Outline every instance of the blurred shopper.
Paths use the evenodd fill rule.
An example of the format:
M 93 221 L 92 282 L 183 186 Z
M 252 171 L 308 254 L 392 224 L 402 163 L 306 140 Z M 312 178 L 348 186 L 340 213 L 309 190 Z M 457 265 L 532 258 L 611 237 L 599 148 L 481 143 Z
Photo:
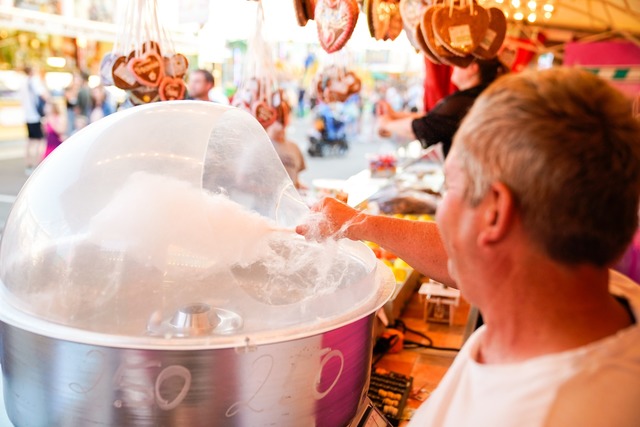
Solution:
M 44 109 L 46 101 L 49 97 L 48 91 L 40 78 L 38 71 L 30 67 L 26 67 L 24 71 L 26 75 L 22 86 L 20 90 L 20 99 L 25 116 L 26 125 L 28 134 L 25 156 L 25 173 L 30 174 L 34 167 L 37 166 L 41 158 L 44 147 L 44 138 L 41 121 L 45 114 Z
M 187 85 L 188 91 L 188 95 L 187 99 L 206 101 L 211 101 L 229 106 L 229 100 L 219 88 L 215 86 L 215 79 L 210 71 L 203 69 L 197 69 L 190 73 Z
M 397 111 L 387 103 L 382 105 L 378 131 L 380 136 L 387 137 L 396 136 L 409 139 L 418 139 L 424 148 L 442 142 L 445 157 L 450 150 L 453 137 L 461 121 L 482 91 L 498 77 L 506 72 L 506 67 L 497 59 L 493 60 L 476 60 L 466 68 L 454 67 L 451 79 L 459 90 L 443 99 L 430 111 L 426 114 Z
M 288 103 L 283 100 L 278 108 L 278 117 L 276 121 L 267 128 L 267 132 L 271 140 L 276 151 L 292 181 L 297 189 L 304 189 L 305 187 L 300 181 L 299 174 L 306 169 L 305 161 L 302 153 L 297 144 L 287 139 L 286 134 L 286 128 L 289 122 L 290 107 Z
M 76 117 L 81 116 L 88 117 L 93 109 L 90 91 L 88 84 L 87 76 L 79 72 L 75 72 L 71 84 L 65 89 L 64 95 L 66 104 L 68 130 L 66 134 L 71 135 L 75 130 Z
M 630 101 L 599 77 L 578 68 L 559 68 L 536 72 L 525 72 L 501 78 L 481 95 L 462 122 L 445 165 L 446 191 L 437 211 L 436 222 L 419 222 L 363 213 L 330 198 L 315 208 L 324 213 L 321 219 L 298 227 L 297 231 L 311 238 L 341 237 L 376 242 L 434 280 L 459 287 L 466 299 L 481 311 L 485 324 L 470 336 L 435 391 L 413 416 L 409 426 L 465 427 L 470 426 L 585 427 L 635 427 L 640 425 L 640 287 L 629 279 L 609 269 L 623 253 L 637 229 L 640 188 L 640 124 L 632 117 Z
M 202 69 L 198 69 L 191 72 L 189 76 L 187 87 L 188 87 L 188 99 L 206 101 L 210 101 L 209 96 L 209 92 L 214 86 L 214 79 L 212 74 L 208 70 Z
M 92 107 L 89 117 L 89 122 L 92 123 L 115 112 L 115 108 L 109 97 L 108 93 L 102 84 L 92 89 L 91 93 Z
M 89 118 L 83 115 L 76 115 L 74 119 L 74 124 L 73 129 L 74 129 L 70 135 L 72 135 L 76 133 L 81 130 L 89 124 Z
M 67 129 L 67 121 L 65 116 L 61 114 L 60 107 L 54 102 L 47 102 L 45 108 L 46 114 L 44 119 L 44 123 L 46 138 L 46 149 L 43 156 L 45 158 L 62 143 L 65 138 L 65 133 Z
M 88 83 L 88 75 L 83 72 L 79 72 L 74 75 L 75 84 L 78 86 L 77 102 L 76 109 L 76 114 L 83 115 L 89 117 L 93 108 L 92 91 Z

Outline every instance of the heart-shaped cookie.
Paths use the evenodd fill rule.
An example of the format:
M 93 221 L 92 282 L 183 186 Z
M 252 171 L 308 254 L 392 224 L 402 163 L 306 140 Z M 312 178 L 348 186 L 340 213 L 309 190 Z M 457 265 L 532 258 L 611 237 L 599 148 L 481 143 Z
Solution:
M 140 84 L 153 87 L 157 87 L 164 76 L 164 59 L 154 51 L 149 51 L 140 57 L 135 57 L 130 60 L 128 64 L 129 69 L 134 75 L 136 79 Z
M 367 20 L 367 28 L 369 29 L 369 33 L 371 37 L 375 37 L 374 27 L 372 19 L 373 13 L 373 0 L 364 0 L 362 4 L 362 10 Z
M 121 89 L 126 90 L 132 89 L 140 86 L 134 75 L 130 70 L 127 65 L 127 59 L 123 56 L 119 56 L 114 62 L 112 68 L 112 75 L 113 81 L 116 86 Z
M 441 5 L 432 5 L 425 10 L 420 27 L 425 42 L 432 53 L 438 58 L 451 55 L 450 53 L 436 37 L 433 28 L 433 17 L 436 11 L 439 11 L 445 7 Z
M 133 105 L 139 105 L 159 101 L 160 99 L 157 87 L 141 86 L 138 88 L 134 89 L 129 92 L 129 98 Z
M 424 13 L 420 28 L 426 44 L 430 53 L 442 64 L 451 66 L 466 67 L 473 61 L 473 56 L 471 55 L 460 56 L 452 54 L 440 41 L 436 36 L 434 32 L 433 21 L 433 17 L 436 12 L 445 6 L 434 5 L 427 8 Z
M 298 25 L 302 27 L 306 26 L 309 19 L 306 8 L 306 4 L 305 0 L 293 0 L 296 17 Z
M 507 23 L 504 13 L 500 9 L 492 7 L 487 10 L 490 18 L 489 26 L 482 40 L 473 53 L 474 56 L 483 59 L 491 59 L 495 57 L 503 43 L 506 35 Z
M 141 49 L 143 54 L 152 51 L 156 53 L 160 56 L 162 56 L 160 46 L 157 42 L 150 40 L 145 42 L 142 45 L 142 49 Z
M 99 71 L 102 84 L 106 86 L 113 85 L 115 84 L 113 80 L 113 66 L 115 63 L 115 61 L 121 56 L 111 52 L 105 55 L 102 59 L 100 65 Z
M 401 0 L 372 0 L 371 13 L 371 23 L 373 26 L 373 32 L 375 40 L 395 40 L 402 30 L 402 18 L 400 14 L 399 1 Z
M 345 74 L 345 82 L 347 83 L 348 87 L 348 91 L 349 95 L 351 95 L 360 92 L 361 88 L 361 81 L 359 77 L 354 73 L 350 71 Z
M 470 55 L 480 43 L 484 37 L 489 26 L 489 15 L 485 9 L 475 4 L 472 9 L 468 7 L 446 7 L 440 8 L 434 11 L 432 21 L 432 25 L 435 36 L 444 46 L 448 50 L 453 54 L 461 56 Z
M 252 104 L 252 112 L 258 121 L 265 129 L 275 122 L 277 118 L 277 110 L 270 106 L 264 101 L 257 101 Z
M 309 20 L 314 20 L 316 1 L 317 0 L 303 0 L 306 14 Z
M 424 38 L 423 33 L 421 26 L 423 24 L 419 20 L 414 31 L 416 43 L 418 44 L 420 51 L 424 54 L 427 59 L 436 64 L 442 64 L 433 53 L 428 46 Z
M 318 0 L 314 12 L 320 44 L 326 52 L 331 53 L 339 50 L 344 46 L 351 36 L 356 25 L 359 10 L 356 0 Z
M 182 78 L 186 73 L 188 69 L 188 59 L 183 55 L 178 53 L 164 59 L 165 69 L 165 75 Z
M 186 91 L 186 86 L 182 78 L 176 77 L 165 76 L 159 86 L 158 91 L 159 96 L 162 101 L 173 100 L 180 100 L 184 99 L 185 89 Z
M 421 50 L 421 47 L 417 40 L 417 35 L 416 30 L 417 24 L 421 21 L 423 13 L 427 6 L 426 0 L 400 0 L 399 7 L 404 29 L 408 39 L 412 45 L 417 50 Z

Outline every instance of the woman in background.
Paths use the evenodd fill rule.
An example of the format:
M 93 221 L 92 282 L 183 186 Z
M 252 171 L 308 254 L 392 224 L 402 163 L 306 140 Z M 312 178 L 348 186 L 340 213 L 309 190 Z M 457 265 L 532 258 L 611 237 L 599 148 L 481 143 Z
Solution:
M 59 106 L 53 102 L 47 102 L 45 109 L 45 116 L 44 123 L 46 139 L 46 149 L 43 158 L 45 158 L 55 149 L 61 144 L 64 139 L 64 135 L 67 128 L 67 119 L 61 114 Z
M 93 106 L 89 116 L 89 122 L 92 123 L 115 112 L 115 109 L 112 103 L 104 86 L 100 85 L 92 89 L 91 94 L 92 104 Z
M 495 80 L 509 70 L 497 59 L 485 60 L 476 60 L 465 68 L 453 67 L 451 82 L 457 87 L 458 91 L 444 98 L 427 113 L 412 113 L 394 110 L 388 103 L 382 101 L 379 109 L 381 113 L 378 132 L 381 137 L 390 137 L 394 135 L 408 139 L 418 139 L 424 148 L 442 142 L 444 155 L 447 156 L 450 149 L 453 137 L 464 117 L 482 91 Z
M 276 108 L 277 112 L 277 120 L 266 129 L 267 132 L 278 155 L 291 179 L 294 184 L 296 189 L 301 190 L 307 188 L 300 181 L 299 174 L 306 169 L 305 161 L 301 151 L 296 143 L 289 140 L 286 136 L 286 128 L 289 122 L 290 107 L 284 98 L 283 93 L 280 91 L 281 100 L 280 105 Z

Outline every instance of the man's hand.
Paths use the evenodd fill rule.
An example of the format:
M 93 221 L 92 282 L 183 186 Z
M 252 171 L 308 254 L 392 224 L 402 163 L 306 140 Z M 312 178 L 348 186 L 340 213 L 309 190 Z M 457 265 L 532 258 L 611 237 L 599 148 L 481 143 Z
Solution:
M 359 237 L 353 235 L 353 226 L 363 221 L 366 215 L 333 198 L 328 197 L 323 199 L 312 208 L 312 213 L 304 224 L 298 225 L 295 231 L 310 240 L 324 240 L 328 238 L 338 239 L 344 237 L 359 241 Z

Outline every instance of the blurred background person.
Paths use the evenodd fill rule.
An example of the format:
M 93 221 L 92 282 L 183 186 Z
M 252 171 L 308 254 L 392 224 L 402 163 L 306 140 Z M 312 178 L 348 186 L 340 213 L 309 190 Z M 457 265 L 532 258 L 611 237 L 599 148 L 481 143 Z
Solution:
M 286 170 L 296 189 L 300 190 L 307 188 L 301 182 L 299 178 L 299 174 L 306 169 L 305 161 L 302 153 L 298 145 L 290 140 L 286 136 L 286 128 L 289 123 L 290 106 L 283 98 L 278 108 L 276 108 L 278 112 L 277 120 L 266 129 L 274 147 Z
M 209 92 L 214 86 L 214 79 L 212 74 L 208 70 L 202 69 L 197 69 L 190 73 L 187 85 L 188 94 L 187 99 L 206 101 L 210 101 L 209 96 Z
M 67 129 L 67 119 L 61 112 L 59 105 L 54 102 L 47 102 L 45 108 L 46 115 L 44 119 L 44 124 L 46 139 L 46 149 L 43 156 L 43 160 L 45 158 L 62 143 L 65 138 L 65 133 Z
M 187 99 L 206 101 L 210 101 L 226 105 L 229 105 L 229 99 L 224 94 L 220 88 L 215 87 L 215 80 L 211 72 L 205 69 L 197 69 L 190 73 L 187 85 L 188 94 Z
M 85 127 L 89 124 L 89 119 L 87 116 L 81 115 L 76 115 L 74 118 L 74 122 L 73 129 L 72 133 L 69 134 L 69 136 L 74 134 Z
M 93 108 L 91 93 L 91 91 L 88 85 L 88 77 L 84 74 L 80 72 L 75 72 L 71 83 L 65 90 L 64 95 L 66 104 L 67 118 L 67 135 L 71 135 L 75 131 L 76 117 L 79 116 L 89 117 Z
M 380 136 L 387 137 L 395 136 L 408 139 L 418 139 L 424 148 L 441 142 L 444 154 L 446 157 L 450 149 L 453 137 L 459 126 L 461 121 L 482 91 L 497 78 L 508 70 L 497 58 L 491 60 L 476 60 L 466 68 L 454 67 L 451 77 L 452 83 L 457 87 L 458 91 L 444 98 L 432 109 L 427 114 L 398 111 L 388 102 L 381 101 L 378 132 Z
M 45 114 L 44 109 L 44 105 L 49 96 L 48 92 L 39 74 L 39 70 L 29 67 L 24 67 L 25 77 L 19 93 L 20 101 L 25 115 L 25 119 L 28 135 L 25 154 L 25 173 L 30 174 L 40 161 L 44 148 L 44 137 L 41 120 Z
M 91 93 L 92 107 L 89 117 L 89 122 L 92 123 L 115 112 L 115 107 L 111 101 L 109 95 L 104 86 L 100 85 L 92 89 Z

